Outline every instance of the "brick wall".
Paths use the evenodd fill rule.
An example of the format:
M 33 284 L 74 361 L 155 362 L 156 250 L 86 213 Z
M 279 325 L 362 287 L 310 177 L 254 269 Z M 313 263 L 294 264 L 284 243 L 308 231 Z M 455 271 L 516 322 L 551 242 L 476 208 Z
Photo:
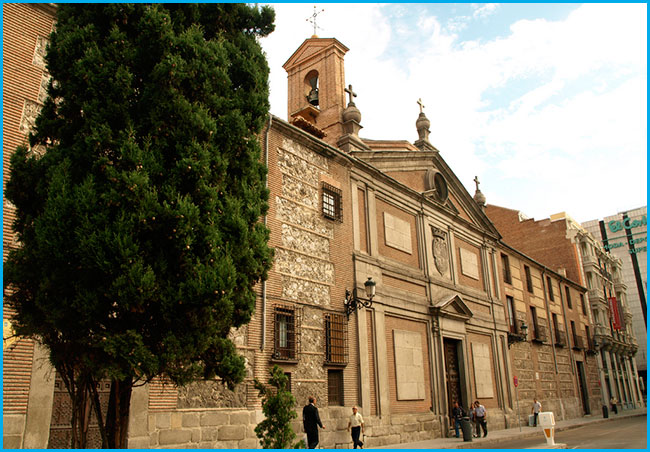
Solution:
M 568 279 L 583 285 L 580 275 L 576 246 L 566 237 L 566 223 L 560 220 L 552 222 L 548 219 L 537 221 L 530 219 L 519 222 L 518 211 L 491 205 L 487 205 L 485 211 L 487 215 L 502 236 L 503 241 L 543 264 L 556 271 L 560 268 L 566 268 Z

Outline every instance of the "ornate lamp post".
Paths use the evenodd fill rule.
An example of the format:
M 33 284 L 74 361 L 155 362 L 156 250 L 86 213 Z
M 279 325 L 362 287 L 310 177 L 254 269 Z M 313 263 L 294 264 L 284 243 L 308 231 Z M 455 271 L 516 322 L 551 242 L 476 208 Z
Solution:
M 357 297 L 357 291 L 356 287 L 351 293 L 348 289 L 346 292 L 344 304 L 347 318 L 349 319 L 350 314 L 359 309 L 364 308 L 369 308 L 372 304 L 372 300 L 375 295 L 376 287 L 376 282 L 374 282 L 370 276 L 364 284 L 365 291 L 367 299 Z
M 522 321 L 521 325 L 520 326 L 520 333 L 508 333 L 508 349 L 514 343 L 526 341 L 527 339 L 527 333 L 528 327 L 525 322 Z

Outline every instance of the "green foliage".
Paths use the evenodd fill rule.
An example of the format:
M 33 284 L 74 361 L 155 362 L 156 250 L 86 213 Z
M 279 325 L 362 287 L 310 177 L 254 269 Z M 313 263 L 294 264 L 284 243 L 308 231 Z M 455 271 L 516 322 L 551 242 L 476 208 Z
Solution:
M 296 401 L 290 391 L 286 388 L 288 380 L 282 369 L 275 364 L 270 373 L 270 378 L 267 383 L 272 387 L 270 389 L 256 379 L 255 385 L 263 399 L 262 407 L 265 419 L 256 426 L 255 431 L 264 449 L 280 449 L 291 448 L 296 435 L 291 427 L 291 421 L 297 418 L 297 414 L 294 408 Z M 294 444 L 292 448 L 305 448 L 304 439 Z
M 51 38 L 46 60 L 51 79 L 49 94 L 30 139 L 30 146 L 45 145 L 48 152 L 36 159 L 24 147 L 17 150 L 11 160 L 11 175 L 4 194 L 17 207 L 14 227 L 22 246 L 10 252 L 4 267 L 5 302 L 14 309 L 17 333 L 40 338 L 49 347 L 53 364 L 59 369 L 64 362 L 96 377 L 125 381 L 166 376 L 179 385 L 216 374 L 231 385 L 243 380 L 245 364 L 226 334 L 249 321 L 254 309 L 256 282 L 266 279 L 272 260 L 268 230 L 259 220 L 267 210 L 268 195 L 258 138 L 268 113 L 268 66 L 256 39 L 273 31 L 274 12 L 268 7 L 258 9 L 241 4 L 58 4 L 57 27 Z

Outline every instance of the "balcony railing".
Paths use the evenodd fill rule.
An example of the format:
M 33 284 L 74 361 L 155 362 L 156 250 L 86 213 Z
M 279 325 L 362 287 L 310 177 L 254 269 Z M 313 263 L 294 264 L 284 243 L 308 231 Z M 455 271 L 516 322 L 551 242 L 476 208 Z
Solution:
M 584 348 L 583 338 L 579 336 L 573 336 L 573 344 L 572 348 L 575 350 L 583 350 Z
M 556 330 L 555 333 L 555 346 L 560 347 L 564 347 L 567 345 L 566 334 L 566 333 L 560 330 Z
M 533 328 L 532 337 L 533 342 L 543 343 L 547 341 L 547 331 L 546 327 L 542 325 L 538 325 L 537 328 Z

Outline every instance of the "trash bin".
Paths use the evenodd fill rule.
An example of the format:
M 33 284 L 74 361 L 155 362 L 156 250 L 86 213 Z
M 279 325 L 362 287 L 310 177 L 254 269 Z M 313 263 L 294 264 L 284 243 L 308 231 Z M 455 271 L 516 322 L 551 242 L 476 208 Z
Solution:
M 608 412 L 608 407 L 605 405 L 602 406 L 603 418 L 605 418 L 605 419 L 609 417 Z
M 463 434 L 463 441 L 467 442 L 467 440 L 471 442 L 473 437 L 472 434 L 472 425 L 469 417 L 463 417 L 461 420 L 461 427 Z

